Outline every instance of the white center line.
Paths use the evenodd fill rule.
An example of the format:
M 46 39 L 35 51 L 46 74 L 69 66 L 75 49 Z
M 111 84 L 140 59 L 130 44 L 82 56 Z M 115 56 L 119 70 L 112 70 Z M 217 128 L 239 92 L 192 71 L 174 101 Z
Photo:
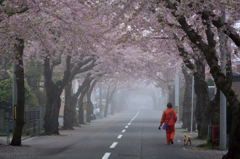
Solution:
M 111 146 L 110 145 L 110 149 L 113 149 L 117 146 L 118 142 L 113 142 Z
M 117 139 L 118 138 L 119 139 L 121 139 L 123 135 L 122 134 L 118 135 Z
M 111 153 L 107 152 L 106 152 L 102 158 L 103 159 L 108 159 L 110 157 Z
M 126 130 L 127 129 L 131 124 L 134 119 L 135 121 L 135 119 L 139 114 L 139 112 L 136 113 L 136 114 L 130 121 L 127 125 L 127 126 L 124 127 L 126 128 L 125 130 L 124 128 L 122 131 L 122 133 L 126 132 Z M 103 156 L 102 159 L 108 159 L 110 157 L 111 153 L 110 152 L 106 152 Z M 117 146 L 118 142 L 113 142 L 111 146 L 110 145 L 110 149 L 113 149 Z M 120 139 L 121 139 L 123 135 L 121 134 L 119 134 L 117 138 Z
M 135 121 L 135 119 L 139 114 L 139 112 L 137 112 L 135 116 L 130 120 L 130 124 L 134 119 Z

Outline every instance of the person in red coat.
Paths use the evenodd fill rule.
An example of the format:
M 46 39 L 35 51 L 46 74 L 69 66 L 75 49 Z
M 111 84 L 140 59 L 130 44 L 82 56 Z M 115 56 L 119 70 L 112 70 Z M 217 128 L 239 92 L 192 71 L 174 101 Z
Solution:
M 163 112 L 160 123 L 159 129 L 161 129 L 162 125 L 165 124 L 167 124 L 163 127 L 166 127 L 166 132 L 167 144 L 173 144 L 173 142 L 175 134 L 175 124 L 177 120 L 176 112 L 174 111 L 172 107 L 173 107 L 171 103 L 168 103 L 167 105 L 167 109 Z

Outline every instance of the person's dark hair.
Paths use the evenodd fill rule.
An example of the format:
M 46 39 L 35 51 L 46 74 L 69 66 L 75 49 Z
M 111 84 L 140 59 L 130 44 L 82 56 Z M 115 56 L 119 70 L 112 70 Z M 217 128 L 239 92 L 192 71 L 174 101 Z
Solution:
M 172 108 L 172 106 L 173 108 L 172 103 L 168 103 L 167 106 L 168 108 Z

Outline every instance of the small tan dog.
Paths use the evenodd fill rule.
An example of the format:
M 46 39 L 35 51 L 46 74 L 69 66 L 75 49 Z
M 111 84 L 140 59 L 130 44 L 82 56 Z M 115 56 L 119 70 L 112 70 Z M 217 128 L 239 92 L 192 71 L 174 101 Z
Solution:
M 185 146 L 189 146 L 187 145 L 191 146 L 192 142 L 192 137 L 190 136 L 184 135 L 183 139 L 184 145 Z

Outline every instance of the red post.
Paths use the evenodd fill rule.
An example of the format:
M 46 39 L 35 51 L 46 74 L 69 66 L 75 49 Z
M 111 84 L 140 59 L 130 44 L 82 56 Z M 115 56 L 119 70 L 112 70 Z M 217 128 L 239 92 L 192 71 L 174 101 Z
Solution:
M 219 144 L 219 133 L 220 135 L 219 129 L 219 125 L 213 125 L 212 128 L 212 144 L 216 145 Z

